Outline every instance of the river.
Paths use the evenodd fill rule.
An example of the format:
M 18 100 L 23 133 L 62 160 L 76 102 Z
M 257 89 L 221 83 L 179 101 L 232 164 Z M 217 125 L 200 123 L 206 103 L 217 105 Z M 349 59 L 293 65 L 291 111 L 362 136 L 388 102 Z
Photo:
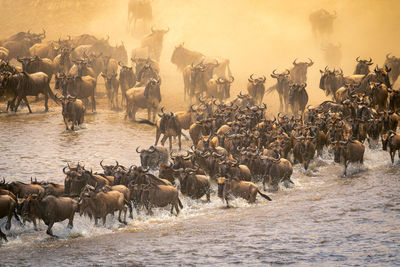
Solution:
M 40 232 L 35 232 L 31 223 L 22 228 L 14 220 L 10 231 L 4 231 L 5 219 L 0 220 L 1 229 L 7 234 L 9 241 L 0 246 L 0 266 L 85 266 L 89 265 L 124 266 L 160 265 L 169 266 L 183 265 L 188 266 L 207 265 L 230 266 L 234 265 L 249 266 L 400 266 L 400 165 L 391 166 L 389 153 L 378 149 L 372 150 L 367 147 L 363 166 L 350 165 L 348 178 L 341 177 L 344 167 L 333 163 L 332 157 L 326 150 L 322 157 L 314 160 L 307 172 L 297 164 L 292 177 L 295 185 L 290 189 L 282 188 L 277 192 L 268 194 L 274 201 L 268 202 L 261 198 L 254 205 L 238 199 L 232 202 L 232 208 L 228 209 L 216 195 L 216 184 L 209 204 L 204 199 L 196 201 L 181 196 L 184 207 L 178 217 L 170 216 L 168 209 L 155 209 L 153 217 L 142 213 L 129 220 L 127 226 L 121 225 L 116 219 L 109 216 L 105 227 L 97 226 L 87 218 L 76 215 L 73 230 L 66 229 L 67 221 L 55 224 L 53 231 L 59 238 L 47 237 L 43 221 L 39 224 Z M 28 114 L 23 112 L 16 114 L 0 114 L 0 137 L 1 141 L 0 176 L 9 181 L 17 180 L 29 182 L 31 177 L 61 183 L 64 178 L 62 171 L 67 162 L 75 163 L 79 161 L 95 171 L 101 171 L 99 163 L 102 159 L 111 164 L 116 160 L 121 164 L 127 166 L 141 163 L 135 150 L 137 146 L 146 147 L 154 143 L 155 131 L 153 127 L 125 121 L 123 113 L 99 109 L 97 113 L 87 113 L 83 128 L 75 132 L 66 131 L 58 108 L 51 108 L 51 112 Z M 188 148 L 190 143 L 184 140 L 184 147 Z

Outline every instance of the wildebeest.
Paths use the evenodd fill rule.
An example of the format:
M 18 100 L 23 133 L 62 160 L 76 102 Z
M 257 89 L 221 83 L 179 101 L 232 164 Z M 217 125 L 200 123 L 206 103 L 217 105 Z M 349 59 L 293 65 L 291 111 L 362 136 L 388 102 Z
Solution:
M 8 49 L 4 48 L 5 47 L 0 47 L 0 60 L 8 60 L 9 54 L 9 53 Z
M 45 30 L 43 28 L 43 33 L 39 34 L 36 34 L 28 32 L 20 32 L 6 39 L 0 40 L 0 46 L 6 48 L 9 52 L 8 59 L 10 60 L 14 58 L 21 57 L 25 57 L 30 56 L 29 48 L 35 44 L 41 42 L 46 36 Z
M 307 85 L 306 83 L 299 84 L 295 83 L 294 84 L 290 84 L 289 97 L 289 104 L 291 108 L 293 114 L 298 114 L 299 111 L 303 114 L 308 102 L 308 95 L 306 89 L 305 89 Z
M 130 88 L 126 93 L 127 104 L 126 109 L 126 113 L 125 118 L 128 116 L 134 120 L 135 120 L 135 116 L 138 109 L 147 109 L 148 113 L 148 120 L 152 119 L 152 121 L 155 121 L 155 117 L 161 100 L 160 86 L 161 80 L 159 79 L 150 79 L 146 86 L 144 87 Z
M 141 201 L 147 209 L 150 214 L 152 214 L 151 210 L 152 206 L 163 207 L 167 206 L 167 205 L 171 204 L 171 214 L 173 214 L 174 207 L 178 216 L 179 212 L 179 205 L 181 208 L 183 207 L 179 199 L 178 194 L 178 190 L 174 187 L 170 185 L 162 185 L 150 184 L 148 185 L 141 185 L 139 189 L 142 191 L 141 196 Z
M 41 58 L 37 56 L 31 56 L 33 57 L 17 58 L 17 59 L 22 65 L 22 70 L 30 74 L 38 72 L 42 72 L 48 75 L 50 81 L 52 77 L 55 72 L 55 67 L 52 61 L 48 58 Z
M 216 98 L 220 101 L 222 101 L 230 97 L 230 88 L 231 84 L 234 80 L 234 76 L 231 76 L 229 80 L 221 77 L 219 77 L 216 79 L 210 79 L 207 83 L 207 96 L 210 97 Z
M 150 146 L 149 149 L 143 149 L 139 151 L 139 147 L 136 148 L 136 152 L 140 154 L 140 158 L 142 167 L 146 168 L 148 167 L 152 169 L 156 169 L 158 168 L 160 164 L 167 164 L 168 162 L 168 152 L 166 148 L 159 146 Z
M 157 121 L 156 126 L 156 137 L 155 146 L 156 146 L 161 135 L 162 134 L 163 134 L 163 138 L 161 140 L 161 145 L 164 146 L 165 141 L 169 138 L 169 147 L 171 151 L 172 149 L 172 137 L 178 137 L 179 147 L 180 150 L 181 148 L 181 139 L 182 129 L 180 123 L 178 119 L 173 112 L 169 113 L 169 114 L 164 112 L 163 108 L 161 108 L 162 114 L 157 115 L 161 118 Z
M 356 75 L 368 75 L 366 74 L 370 73 L 369 66 L 373 64 L 371 57 L 369 60 L 363 60 L 362 58 L 360 61 L 358 56 L 356 59 L 357 63 L 358 62 L 356 66 L 355 70 L 353 74 Z
M 37 96 L 42 93 L 45 97 L 45 111 L 48 111 L 48 101 L 49 95 L 57 104 L 57 100 L 51 89 L 49 85 L 50 81 L 46 73 L 40 72 L 29 74 L 25 72 L 17 73 L 18 84 L 16 90 L 18 97 L 17 103 L 14 111 L 16 112 L 21 100 L 24 100 L 28 108 L 30 113 L 32 113 L 29 103 L 26 96 Z
M 381 137 L 383 150 L 386 151 L 389 146 L 389 151 L 391 159 L 392 165 L 394 164 L 394 159 L 396 152 L 397 151 L 398 151 L 399 157 L 400 160 L 400 135 L 393 131 L 389 131 L 389 132 L 382 135 Z
M 223 177 L 217 178 L 218 186 L 218 197 L 219 197 L 226 201 L 227 207 L 229 207 L 229 201 L 231 194 L 235 197 L 240 197 L 246 200 L 250 203 L 254 203 L 256 201 L 257 193 L 267 200 L 271 201 L 271 198 L 264 194 L 260 192 L 257 185 L 251 182 L 242 181 L 234 179 L 227 179 Z
M 125 95 L 127 90 L 135 86 L 136 82 L 136 76 L 133 71 L 132 67 L 129 67 L 124 65 L 123 66 L 121 62 L 119 62 L 120 67 L 121 67 L 119 75 L 119 79 L 121 91 L 122 98 L 121 101 L 121 106 L 123 106 L 125 101 L 125 106 L 126 104 L 126 95 Z
M 74 97 L 84 100 L 85 106 L 88 106 L 88 98 L 91 98 L 92 110 L 93 113 L 96 109 L 95 94 L 96 83 L 97 85 L 96 79 L 91 76 L 87 75 L 88 76 L 76 76 L 72 77 L 70 76 L 66 76 L 66 89 L 67 93 Z
M 66 128 L 66 130 L 69 130 L 68 123 L 68 122 L 72 122 L 71 126 L 71 130 L 74 130 L 76 125 L 80 126 L 83 123 L 84 119 L 84 114 L 86 109 L 82 101 L 76 98 L 77 97 L 72 97 L 68 95 L 67 97 L 64 96 L 59 98 L 62 104 L 62 112 L 63 118 Z
M 195 51 L 190 50 L 184 47 L 184 43 L 181 44 L 177 46 L 176 46 L 171 57 L 171 63 L 175 64 L 177 66 L 178 70 L 182 72 L 185 67 L 192 64 L 196 64 L 196 65 L 201 62 L 204 58 L 205 57 L 202 53 Z
M 330 13 L 324 9 L 320 9 L 316 11 L 315 11 L 309 15 L 309 20 L 311 24 L 313 33 L 316 37 L 320 36 L 324 37 L 323 36 L 332 34 L 333 30 L 333 22 L 335 18 L 336 20 L 336 12 Z
M 152 17 L 152 10 L 151 1 L 147 0 L 130 0 L 128 4 L 128 14 L 127 31 L 130 32 L 131 30 L 131 25 L 133 20 L 134 25 L 133 26 L 133 32 L 135 32 L 137 19 L 138 20 L 143 20 L 144 25 L 144 29 L 147 29 L 147 26 L 150 21 L 151 23 Z
M 105 225 L 107 215 L 112 214 L 116 211 L 120 211 L 119 212 L 118 220 L 122 223 L 126 224 L 126 217 L 127 209 L 124 204 L 126 203 L 124 194 L 118 191 L 111 191 L 105 192 L 101 191 L 96 193 L 94 187 L 85 187 L 91 190 L 82 190 L 79 202 L 79 211 L 81 216 L 85 212 L 87 212 L 93 216 L 95 220 L 95 224 L 97 225 L 98 218 L 102 218 L 103 225 Z M 124 210 L 124 221 L 121 220 L 121 214 Z
M 151 27 L 151 33 L 143 38 L 141 42 L 141 46 L 142 48 L 147 47 L 149 52 L 149 57 L 159 62 L 162 49 L 164 35 L 169 31 L 169 28 L 165 30 L 161 29 L 156 29 L 153 27 Z
M 255 74 L 251 74 L 248 80 L 247 88 L 249 95 L 253 98 L 255 103 L 259 105 L 261 104 L 264 96 L 265 90 L 265 86 L 264 84 L 266 80 L 266 78 L 265 76 L 257 78 L 254 79 L 253 76 Z
M 334 161 L 337 163 L 343 162 L 343 163 L 345 167 L 343 176 L 347 176 L 347 168 L 349 163 L 356 162 L 363 163 L 363 160 L 365 148 L 363 144 L 357 140 L 348 140 L 346 141 L 336 141 L 331 143 L 334 145 Z
M 263 159 L 266 163 L 266 166 L 265 173 L 263 176 L 263 182 L 262 180 L 264 192 L 266 189 L 265 185 L 268 181 L 268 185 L 272 187 L 270 188 L 273 190 L 277 190 L 280 182 L 289 182 L 293 183 L 290 178 L 293 172 L 293 168 L 291 163 L 286 159 L 282 158 L 277 159 L 268 157 L 263 157 Z
M 37 56 L 41 58 L 49 58 L 50 60 L 54 60 L 54 59 L 60 52 L 62 48 L 60 44 L 53 41 L 49 41 L 49 42 L 38 43 L 29 48 L 30 54 L 32 56 Z
M 342 58 L 341 45 L 340 43 L 336 44 L 336 45 L 330 42 L 327 44 L 322 46 L 322 48 L 321 48 L 324 54 L 324 59 L 326 63 L 326 64 L 332 67 L 336 67 L 340 66 L 341 60 Z
M 53 236 L 52 228 L 55 222 L 60 222 L 69 219 L 68 228 L 72 229 L 73 225 L 74 213 L 78 211 L 78 203 L 74 200 L 68 197 L 57 197 L 50 195 L 43 198 L 39 196 L 35 195 L 30 195 L 26 200 L 23 207 L 23 214 L 27 216 L 34 214 L 44 221 L 44 222 L 48 227 L 46 233 L 51 236 Z
M 319 86 L 320 89 L 325 91 L 325 95 L 327 96 L 332 95 L 335 99 L 336 92 L 343 84 L 344 80 L 343 79 L 343 71 L 337 72 L 335 69 L 332 71 L 328 69 L 327 65 L 324 70 L 324 71 L 320 70 L 321 76 Z
M 292 64 L 294 65 L 294 67 L 290 69 L 290 79 L 292 83 L 306 83 L 307 81 L 307 71 L 308 67 L 311 67 L 314 63 L 309 57 L 309 61 L 311 62 L 297 62 L 297 59 L 294 60 Z
M 278 93 L 279 97 L 280 103 L 279 111 L 283 111 L 284 108 L 286 113 L 288 110 L 289 90 L 290 76 L 290 72 L 287 68 L 285 72 L 280 73 L 276 73 L 276 69 L 272 71 L 271 77 L 277 79 L 277 84 L 269 89 L 268 91 L 273 91 L 270 89 L 276 89 Z
M 70 68 L 70 70 L 68 71 L 68 75 L 73 76 L 90 76 L 96 79 L 98 77 L 95 77 L 96 75 L 94 71 L 91 67 L 88 66 L 88 61 L 85 59 L 81 60 L 75 60 L 71 61 L 75 64 Z
M 6 230 L 10 230 L 11 226 L 11 222 L 12 216 L 14 216 L 17 203 L 13 198 L 12 196 L 6 195 L 0 195 L 0 219 L 7 216 L 7 223 L 5 228 Z M 3 238 L 7 242 L 7 238 L 5 234 L 0 230 L 0 240 Z
M 394 56 L 390 56 L 390 53 L 386 55 L 386 59 L 385 60 L 384 65 L 388 66 L 389 69 L 390 67 L 392 71 L 389 74 L 389 78 L 391 83 L 394 84 L 398 78 L 398 77 L 400 74 L 400 58 Z
M 101 75 L 104 79 L 105 85 L 107 91 L 107 95 L 110 103 L 110 108 L 113 109 L 113 108 L 118 109 L 118 98 L 119 80 L 117 77 L 117 73 L 107 74 L 102 73 Z
M 194 169 L 185 168 L 185 170 L 181 170 L 178 178 L 181 186 L 180 189 L 183 194 L 188 196 L 194 199 L 199 199 L 206 194 L 207 201 L 210 201 L 210 180 L 204 175 L 197 175 Z
M 69 72 L 73 64 L 71 54 L 72 50 L 73 52 L 73 47 L 72 49 L 66 48 L 62 48 L 61 51 L 61 53 L 55 57 L 53 61 L 55 68 L 56 72 L 67 73 Z

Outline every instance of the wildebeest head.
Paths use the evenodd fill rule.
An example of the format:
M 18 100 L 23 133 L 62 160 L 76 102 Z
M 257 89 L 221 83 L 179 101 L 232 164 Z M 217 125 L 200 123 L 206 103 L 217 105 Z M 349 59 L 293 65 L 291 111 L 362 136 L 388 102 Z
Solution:
M 336 142 L 332 142 L 333 146 L 334 154 L 334 162 L 339 163 L 340 163 L 343 158 L 343 154 L 345 151 L 347 145 L 347 141 L 334 141 Z
M 61 102 L 62 106 L 62 114 L 64 117 L 68 117 L 70 114 L 72 110 L 72 103 L 75 102 L 77 98 L 69 95 L 67 96 L 62 96 L 60 97 L 56 96 L 59 101 Z
M 369 73 L 370 72 L 369 67 L 369 66 L 373 64 L 371 57 L 369 60 L 363 59 L 358 59 L 361 57 L 357 57 L 356 60 L 358 62 L 355 69 L 354 74 L 358 74 L 365 75 Z
M 388 74 L 391 70 L 391 68 L 388 68 L 385 64 L 385 67 L 383 68 L 379 68 L 378 65 L 377 65 L 374 70 L 374 72 L 376 75 L 376 80 L 381 83 L 384 83 L 387 87 L 391 89 L 391 84 L 389 80 L 389 76 Z
M 153 98 L 153 97 L 156 98 L 160 103 L 161 101 L 161 96 L 160 89 L 161 79 L 159 78 L 151 78 L 146 85 L 144 92 L 144 95 L 147 99 L 148 97 Z
M 263 76 L 258 78 L 253 78 L 254 74 L 251 74 L 248 80 L 249 82 L 250 83 L 255 87 L 263 86 L 264 82 L 265 84 L 266 78 L 267 77 Z
M 66 75 L 63 73 L 57 73 L 55 76 L 55 88 L 53 89 L 60 90 L 60 89 L 62 90 L 62 94 L 63 96 L 67 96 L 67 88 Z
M 157 29 L 153 27 L 151 27 L 151 32 L 150 36 L 155 39 L 153 39 L 154 43 L 161 44 L 162 44 L 164 35 L 169 32 L 169 28 L 168 28 L 165 30 L 161 29 Z
M 64 65 L 67 61 L 69 61 L 71 53 L 74 49 L 75 48 L 68 49 L 70 48 L 64 47 L 61 49 L 60 58 L 60 65 Z
M 144 167 L 154 167 L 153 164 L 154 166 L 153 162 L 151 162 L 154 156 L 153 156 L 156 151 L 156 149 L 154 146 L 150 146 L 148 150 L 143 149 L 139 151 L 139 147 L 136 148 L 136 152 L 141 154 L 140 155 L 141 165 Z
M 77 75 L 78 77 L 82 77 L 83 75 L 83 71 L 86 70 L 87 70 L 88 66 L 88 60 L 84 59 L 83 60 L 79 60 L 73 61 L 75 64 L 77 68 Z
M 29 64 L 31 63 L 32 59 L 29 57 L 25 57 L 21 58 L 19 57 L 18 56 L 17 61 L 21 63 L 22 67 L 23 72 L 24 71 L 28 71 L 27 69 Z
M 101 160 L 100 165 L 101 166 L 103 170 L 105 175 L 107 176 L 111 176 L 113 175 L 115 170 L 120 166 L 118 162 L 119 161 L 116 161 L 116 165 L 104 165 L 102 164 L 103 160 Z
M 229 80 L 225 78 L 219 77 L 216 81 L 218 94 L 220 94 L 222 99 L 225 99 L 230 97 L 230 88 L 231 84 L 234 80 L 234 78 L 232 75 Z
M 291 70 L 291 74 L 290 74 L 292 83 L 293 82 L 300 83 L 305 83 L 307 80 L 307 71 L 308 67 L 311 67 L 314 63 L 309 57 L 309 62 L 297 62 L 297 57 L 293 62 L 293 66 L 294 66 Z

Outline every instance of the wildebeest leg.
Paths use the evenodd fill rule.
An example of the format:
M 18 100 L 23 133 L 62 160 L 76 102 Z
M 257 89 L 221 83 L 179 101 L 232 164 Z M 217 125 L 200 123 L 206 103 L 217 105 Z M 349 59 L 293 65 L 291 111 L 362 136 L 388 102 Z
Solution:
M 155 146 L 157 146 L 161 133 L 160 129 L 159 128 L 158 126 L 156 130 L 156 135 Z
M 152 118 L 152 122 L 155 122 L 156 121 L 155 117 L 156 119 L 157 108 L 154 108 L 153 111 Z
M 390 154 L 392 165 L 394 165 L 394 159 L 396 150 L 393 151 L 391 147 L 390 149 Z
M 130 118 L 131 117 L 134 122 L 135 120 L 135 118 L 137 110 L 138 109 L 132 108 L 131 114 Z
M 347 175 L 347 168 L 348 164 L 346 160 L 344 164 L 345 164 L 344 172 L 343 176 L 346 177 Z
M 181 135 L 178 135 L 179 149 L 180 151 L 181 149 Z
M 169 136 L 168 140 L 169 138 L 169 146 L 171 152 L 172 149 L 172 136 Z
M 6 242 L 8 242 L 6 235 L 1 231 L 1 228 L 0 231 L 0 241 L 2 237 Z
M 51 236 L 54 236 L 52 232 L 52 229 L 51 229 L 54 224 L 54 221 L 50 221 L 48 225 L 48 229 L 47 229 L 46 233 Z
M 31 219 L 33 224 L 34 224 L 34 230 L 37 231 L 38 231 L 37 222 L 36 223 L 36 218 L 32 217 Z
M 69 130 L 68 124 L 68 120 L 65 118 L 64 117 L 64 121 L 66 128 L 66 130 Z
M 48 109 L 48 101 L 49 97 L 47 93 L 45 93 L 45 110 L 47 113 Z
M 210 202 L 210 188 L 208 187 L 206 192 L 207 202 Z
M 161 144 L 163 147 L 168 137 L 167 135 L 166 137 L 165 133 L 161 141 Z
M 106 222 L 106 218 L 107 214 L 102 217 L 103 226 L 104 226 Z
M 93 113 L 96 109 L 95 93 L 95 89 L 93 89 L 92 96 L 91 95 L 92 105 L 92 111 Z
M 119 106 L 118 108 L 118 86 L 114 92 L 116 104 L 116 108 L 118 111 Z
M 133 219 L 133 213 L 132 215 L 133 211 L 132 204 L 130 200 L 127 201 L 126 199 L 125 203 L 128 207 L 130 215 L 129 214 L 129 218 Z
M 14 214 L 14 212 L 10 212 L 8 215 L 7 223 L 5 228 L 6 230 L 10 230 L 11 226 L 11 219 Z
M 70 216 L 69 221 L 67 227 L 68 229 L 72 229 L 73 227 L 74 212 L 73 211 L 71 218 Z

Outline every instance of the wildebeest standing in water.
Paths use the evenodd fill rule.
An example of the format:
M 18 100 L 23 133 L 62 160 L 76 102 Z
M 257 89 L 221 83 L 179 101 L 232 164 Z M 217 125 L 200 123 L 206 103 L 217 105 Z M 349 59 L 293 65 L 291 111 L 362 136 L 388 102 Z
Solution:
M 160 144 L 164 146 L 166 140 L 169 139 L 169 147 L 171 151 L 172 149 L 172 137 L 178 137 L 179 145 L 179 149 L 181 149 L 181 135 L 182 135 L 181 131 L 182 129 L 180 123 L 178 119 L 172 111 L 170 114 L 164 112 L 163 108 L 161 108 L 162 114 L 157 115 L 161 118 L 157 121 L 156 128 L 157 126 L 156 133 L 156 139 L 155 144 L 156 146 L 161 135 L 163 133 L 163 137 Z
M 63 118 L 66 128 L 66 130 L 69 130 L 68 123 L 68 122 L 72 122 L 71 129 L 74 130 L 76 124 L 77 125 L 79 126 L 83 123 L 84 119 L 85 107 L 82 101 L 78 99 L 75 98 L 77 97 L 66 96 L 68 97 L 61 97 L 59 98 L 62 104 L 62 112 Z
M 127 104 L 126 109 L 126 113 L 125 118 L 128 116 L 134 120 L 135 120 L 135 116 L 138 109 L 147 109 L 148 113 L 148 120 L 152 120 L 154 123 L 155 118 L 161 99 L 160 87 L 161 81 L 160 79 L 155 79 L 151 78 L 147 84 L 143 87 L 137 87 L 129 89 L 126 93 Z
M 105 85 L 107 91 L 107 95 L 109 99 L 110 103 L 110 108 L 113 109 L 118 109 L 118 94 L 119 84 L 119 80 L 117 77 L 117 73 L 110 73 L 106 74 L 102 73 L 101 75 L 104 79 Z
M 143 26 L 144 32 L 148 29 L 148 25 L 152 20 L 153 15 L 152 14 L 152 8 L 151 1 L 149 0 L 130 0 L 128 4 L 128 14 L 127 31 L 131 33 L 131 28 L 132 22 L 132 20 L 134 24 L 132 33 L 135 33 L 137 20 L 143 20 Z
M 42 93 L 45 97 L 45 111 L 48 111 L 48 101 L 49 95 L 57 104 L 57 100 L 54 95 L 49 85 L 50 81 L 48 75 L 42 72 L 38 72 L 33 74 L 29 74 L 25 72 L 20 72 L 22 73 L 16 74 L 18 77 L 18 84 L 16 89 L 18 97 L 17 103 L 15 107 L 15 113 L 22 99 L 28 107 L 30 113 L 32 113 L 29 103 L 26 96 L 37 96 Z
M 121 106 L 123 106 L 125 102 L 126 105 L 126 98 L 125 94 L 128 89 L 134 87 L 136 83 L 136 76 L 133 71 L 132 67 L 129 67 L 124 65 L 123 66 L 121 62 L 118 62 L 119 66 L 121 67 L 119 75 L 119 79 L 121 91 L 122 98 L 121 101 Z

